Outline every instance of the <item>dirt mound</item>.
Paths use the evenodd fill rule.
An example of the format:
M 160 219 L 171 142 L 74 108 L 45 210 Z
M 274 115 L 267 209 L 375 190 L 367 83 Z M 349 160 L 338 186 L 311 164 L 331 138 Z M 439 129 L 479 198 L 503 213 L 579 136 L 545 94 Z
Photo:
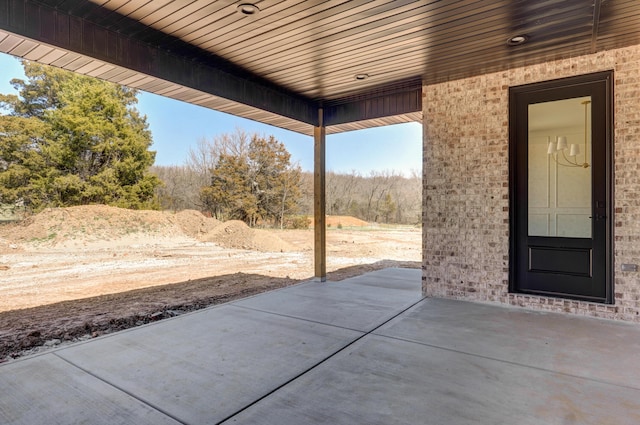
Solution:
M 26 243 L 42 246 L 54 246 L 73 241 L 87 243 L 111 241 L 135 234 L 143 234 L 147 236 L 159 236 L 168 237 L 179 236 L 183 233 L 174 223 L 167 214 L 159 211 L 137 211 L 101 205 L 90 205 L 62 208 L 47 208 L 35 216 L 29 217 L 7 231 L 3 236 L 15 242 Z
M 63 208 L 50 208 L 17 224 L 0 229 L 0 252 L 18 248 L 14 243 L 36 248 L 63 247 L 107 247 L 117 245 L 144 245 L 155 244 L 168 239 L 177 242 L 187 242 L 196 240 L 204 242 L 212 242 L 226 248 L 230 248 L 276 252 L 293 251 L 292 246 L 275 235 L 250 228 L 242 221 L 230 221 L 223 223 L 213 218 L 209 218 L 194 210 L 186 210 L 176 213 L 142 210 L 131 210 L 101 205 L 91 205 Z
M 340 226 L 349 227 L 362 227 L 370 225 L 368 222 L 352 216 L 338 216 L 326 215 L 326 223 L 328 227 L 336 227 Z M 313 227 L 313 217 L 309 217 L 310 227 Z
M 223 247 L 229 248 L 255 250 L 269 252 L 281 252 L 295 250 L 292 246 L 278 237 L 270 233 L 263 231 L 249 228 L 243 221 L 232 220 L 223 223 L 217 226 L 208 233 L 200 238 L 202 241 L 213 242 Z
M 254 250 L 269 252 L 277 252 L 292 251 L 293 247 L 286 242 L 274 235 L 260 230 L 249 228 L 244 222 L 235 220 L 228 221 L 223 223 L 213 218 L 207 218 L 199 212 L 194 210 L 185 210 L 176 214 L 177 221 L 184 233 L 189 236 L 194 237 L 203 242 L 212 242 L 223 247 L 228 248 Z
M 194 210 L 183 210 L 175 214 L 175 218 L 182 231 L 188 236 L 200 239 L 222 223 L 218 219 L 206 217 L 198 211 Z

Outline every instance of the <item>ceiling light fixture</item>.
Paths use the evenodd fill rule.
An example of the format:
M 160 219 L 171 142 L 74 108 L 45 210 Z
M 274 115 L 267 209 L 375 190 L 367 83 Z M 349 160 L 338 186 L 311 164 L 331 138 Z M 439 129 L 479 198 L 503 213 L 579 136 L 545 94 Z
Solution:
M 529 38 L 525 35 L 517 35 L 508 39 L 507 42 L 508 45 L 513 46 L 524 44 L 528 39 Z
M 251 16 L 256 14 L 261 11 L 260 10 L 255 4 L 251 3 L 243 3 L 237 6 L 237 8 L 238 13 L 239 13 L 246 16 Z
M 575 143 L 568 145 L 566 136 L 559 136 L 556 138 L 556 142 L 551 141 L 549 136 L 547 137 L 548 149 L 547 154 L 559 165 L 569 167 L 576 167 L 587 168 L 591 165 L 587 162 L 588 154 L 588 107 L 591 102 L 589 99 L 580 103 L 584 106 L 584 154 L 584 162 L 579 162 L 577 157 L 581 154 L 579 145 Z M 565 151 L 569 150 L 568 159 Z M 558 157 L 560 153 L 563 157 Z
M 359 73 L 361 74 L 356 74 L 355 77 L 356 80 L 361 81 L 366 80 L 369 76 L 368 74 L 364 73 Z

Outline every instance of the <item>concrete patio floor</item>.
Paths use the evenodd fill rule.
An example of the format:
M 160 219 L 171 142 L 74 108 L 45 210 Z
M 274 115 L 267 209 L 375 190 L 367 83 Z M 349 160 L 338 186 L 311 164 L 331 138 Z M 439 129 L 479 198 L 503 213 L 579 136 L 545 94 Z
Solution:
M 9 424 L 349 424 L 640 424 L 640 329 L 638 325 L 459 301 L 420 298 L 420 270 L 386 269 L 338 282 L 309 282 L 80 343 L 0 366 L 0 424 Z

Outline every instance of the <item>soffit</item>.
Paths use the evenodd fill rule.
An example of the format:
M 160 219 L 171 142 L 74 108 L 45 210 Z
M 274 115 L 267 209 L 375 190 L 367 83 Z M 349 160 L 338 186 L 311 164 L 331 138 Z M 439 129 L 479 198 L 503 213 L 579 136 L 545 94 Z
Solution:
M 636 0 L 499 0 L 488 2 L 484 0 L 433 1 L 331 0 L 324 1 L 276 0 L 254 1 L 260 12 L 247 17 L 238 12 L 239 1 L 220 0 L 12 0 L 14 4 L 42 5 L 58 15 L 65 14 L 106 31 L 155 48 L 160 52 L 231 74 L 248 84 L 260 87 L 258 95 L 264 97 L 263 88 L 284 98 L 271 108 L 261 99 L 245 102 L 246 97 L 235 99 L 201 83 L 202 78 L 193 83 L 131 68 L 125 63 L 113 63 L 108 54 L 101 58 L 96 35 L 86 36 L 89 50 L 76 52 L 38 36 L 25 38 L 6 27 L 0 50 L 19 56 L 60 66 L 157 93 L 308 134 L 313 120 L 297 113 L 296 104 L 326 107 L 336 119 L 327 131 L 332 132 L 420 119 L 420 99 L 415 99 L 421 83 L 432 84 L 542 62 L 592 53 L 640 43 L 640 3 Z M 526 35 L 528 42 L 518 46 L 507 46 L 507 39 L 518 34 Z M 357 74 L 366 74 L 368 79 L 355 80 Z M 412 93 L 400 96 L 393 94 L 394 90 Z

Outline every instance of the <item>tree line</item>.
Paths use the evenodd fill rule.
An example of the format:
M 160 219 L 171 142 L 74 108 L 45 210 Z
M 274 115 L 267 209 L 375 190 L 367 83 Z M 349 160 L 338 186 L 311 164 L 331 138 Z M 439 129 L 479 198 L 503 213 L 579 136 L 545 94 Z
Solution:
M 421 220 L 422 204 L 421 200 L 422 180 L 418 172 L 414 171 L 407 177 L 395 171 L 372 171 L 366 175 L 353 171 L 349 173 L 343 173 L 327 172 L 326 177 L 326 214 L 331 215 L 347 215 L 354 216 L 369 222 L 404 224 L 418 224 Z M 312 185 L 313 177 L 312 173 L 306 173 L 307 185 Z
M 418 173 L 414 172 L 408 177 L 394 171 L 374 172 L 364 175 L 354 171 L 350 173 L 338 173 L 330 171 L 326 173 L 326 214 L 331 215 L 349 215 L 371 222 L 395 224 L 420 224 L 422 207 L 421 200 L 422 180 Z M 161 208 L 171 210 L 193 209 L 207 211 L 218 217 L 215 212 L 210 209 L 199 188 L 204 187 L 212 178 L 209 167 L 201 167 L 202 163 L 190 160 L 183 166 L 155 166 L 150 169 L 165 183 L 157 189 L 158 197 Z M 300 171 L 298 167 L 294 166 L 296 178 L 289 177 L 289 181 L 298 180 L 299 186 L 291 191 L 286 209 L 289 214 L 282 216 L 289 227 L 303 226 L 291 216 L 312 216 L 314 196 L 313 189 L 313 173 Z M 239 137 L 236 135 L 217 136 L 225 138 Z M 199 145 L 206 145 L 208 141 L 202 140 Z
M 252 226 L 303 227 L 308 223 L 306 216 L 313 214 L 313 175 L 291 162 L 291 156 L 282 143 L 273 137 L 247 133 L 241 129 L 208 139 L 202 138 L 189 152 L 185 164 L 177 166 L 152 166 L 156 153 L 151 151 L 152 139 L 145 116 L 136 109 L 137 91 L 125 87 L 47 66 L 23 61 L 26 80 L 14 79 L 12 83 L 19 95 L 0 95 L 0 106 L 7 114 L 0 114 L 0 206 L 19 205 L 34 213 L 44 208 L 90 204 L 104 204 L 136 209 L 197 209 L 221 220 L 238 219 Z M 416 172 L 408 178 L 394 172 L 373 172 L 365 176 L 355 172 L 344 174 L 327 172 L 326 179 L 327 214 L 355 216 L 370 222 L 419 224 L 421 180 Z

